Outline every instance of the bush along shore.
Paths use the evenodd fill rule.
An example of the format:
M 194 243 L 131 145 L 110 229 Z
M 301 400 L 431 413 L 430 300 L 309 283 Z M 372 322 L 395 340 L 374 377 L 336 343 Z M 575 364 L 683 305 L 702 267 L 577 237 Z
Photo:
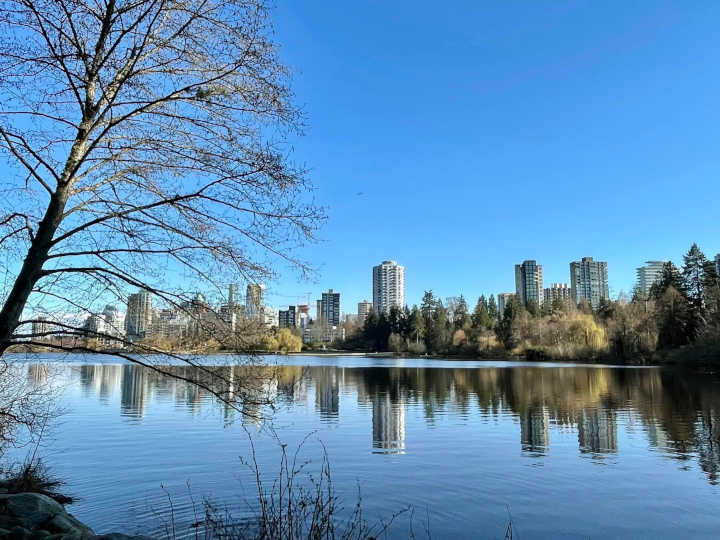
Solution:
M 146 536 L 134 536 L 118 533 L 96 534 L 91 528 L 68 513 L 63 505 L 46 495 L 35 493 L 26 493 L 12 494 L 8 493 L 7 483 L 3 482 L 0 486 L 0 540 L 152 540 L 156 540 Z

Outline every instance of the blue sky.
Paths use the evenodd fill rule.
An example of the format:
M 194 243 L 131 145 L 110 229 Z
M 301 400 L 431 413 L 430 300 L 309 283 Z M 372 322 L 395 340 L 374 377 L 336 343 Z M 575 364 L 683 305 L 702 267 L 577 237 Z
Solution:
M 479 295 L 514 290 L 514 264 L 533 258 L 544 266 L 545 282 L 569 282 L 569 262 L 587 256 L 608 261 L 611 293 L 632 288 L 636 267 L 653 258 L 678 261 L 694 241 L 710 256 L 720 251 L 718 204 L 720 193 L 720 43 L 717 38 L 720 3 L 708 1 L 450 1 L 365 1 L 347 2 L 279 0 L 276 13 L 276 34 L 284 59 L 299 71 L 294 82 L 298 100 L 305 106 L 310 126 L 306 137 L 294 142 L 295 156 L 312 167 L 318 202 L 329 206 L 329 222 L 321 233 L 323 242 L 302 252 L 310 260 L 323 264 L 315 285 L 303 284 L 288 270 L 271 290 L 288 295 L 334 289 L 342 293 L 343 311 L 354 312 L 358 301 L 371 297 L 371 266 L 392 258 L 406 267 L 406 300 L 417 303 L 426 288 L 443 297 L 464 294 L 473 304 Z M 294 300 L 270 296 L 270 302 L 280 306 Z

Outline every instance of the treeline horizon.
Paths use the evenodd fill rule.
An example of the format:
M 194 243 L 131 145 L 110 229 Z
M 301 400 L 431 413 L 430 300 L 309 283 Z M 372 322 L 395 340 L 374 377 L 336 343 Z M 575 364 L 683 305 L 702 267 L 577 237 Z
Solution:
M 430 290 L 425 291 L 420 305 L 394 307 L 378 315 L 372 310 L 363 323 L 338 346 L 347 350 L 389 351 L 399 353 L 481 357 L 523 355 L 531 359 L 583 359 L 611 357 L 630 363 L 643 363 L 651 359 L 674 359 L 673 351 L 691 347 L 707 360 L 720 360 L 720 279 L 715 265 L 694 243 L 684 256 L 681 268 L 670 262 L 664 263 L 661 274 L 646 295 L 637 285 L 628 296 L 622 291 L 616 300 L 603 298 L 594 310 L 585 297 L 578 302 L 556 299 L 540 306 L 533 300 L 524 303 L 515 295 L 509 299 L 501 314 L 494 295 L 479 297 L 472 311 L 463 295 L 446 299 L 445 303 Z

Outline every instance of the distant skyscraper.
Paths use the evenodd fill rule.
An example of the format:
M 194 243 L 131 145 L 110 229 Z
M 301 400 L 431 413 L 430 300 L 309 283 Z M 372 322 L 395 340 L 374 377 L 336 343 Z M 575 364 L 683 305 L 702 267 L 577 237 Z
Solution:
M 572 299 L 572 291 L 570 285 L 563 283 L 552 283 L 550 288 L 544 288 L 544 303 L 551 304 L 554 300 L 558 299 L 563 301 Z
M 246 291 L 246 315 L 248 318 L 258 320 L 264 323 L 262 315 L 263 309 L 264 292 L 265 286 L 262 284 L 248 284 Z
M 278 315 L 278 328 L 293 328 L 297 325 L 296 310 L 296 306 L 289 306 L 288 310 L 279 310 Z
M 714 259 L 717 273 L 720 275 L 720 254 L 717 254 Z
M 601 300 L 609 298 L 609 292 L 607 262 L 594 261 L 592 257 L 584 257 L 581 261 L 577 261 L 570 263 L 571 284 L 573 299 L 577 304 L 583 297 L 589 302 L 593 309 L 597 309 Z
M 49 334 L 51 331 L 51 324 L 46 316 L 41 315 L 37 317 L 37 321 L 32 323 L 32 333 L 36 336 L 35 340 L 38 341 L 50 340 L 51 336 Z
M 367 316 L 373 308 L 373 303 L 367 300 L 362 300 L 364 301 L 358 303 L 358 324 L 363 325 Z
M 147 337 L 152 321 L 152 296 L 149 292 L 141 290 L 137 293 L 128 296 L 128 303 L 127 314 L 125 318 L 125 329 L 128 338 L 132 340 Z
M 125 333 L 125 314 L 119 311 L 117 307 L 113 305 L 106 305 L 106 306 L 103 312 L 103 316 L 105 323 L 105 332 L 110 335 L 116 337 L 122 337 Z
M 511 298 L 515 296 L 515 293 L 499 293 L 497 297 L 498 305 L 498 312 L 501 319 L 503 315 L 505 310 L 505 309 Z
M 297 324 L 300 317 L 304 315 L 308 318 L 309 318 L 310 312 L 310 305 L 308 304 L 299 304 L 301 305 L 297 305 L 297 313 L 296 324 Z
M 383 312 L 389 312 L 390 308 L 394 306 L 401 308 L 405 306 L 404 285 L 404 267 L 397 264 L 397 261 L 383 261 L 380 265 L 373 267 L 373 305 L 375 310 L 378 315 Z
M 527 260 L 519 265 L 515 265 L 515 271 L 516 293 L 518 297 L 526 306 L 530 300 L 536 301 L 537 306 L 542 305 L 544 299 L 542 266 L 537 264 L 535 260 Z
M 322 324 L 325 324 L 331 326 L 337 326 L 340 322 L 340 293 L 333 292 L 333 289 L 329 289 L 327 293 L 323 292 L 320 301 L 320 316 L 318 317 Z
M 228 305 L 235 307 L 239 303 L 239 286 L 236 282 L 229 285 Z
M 647 261 L 644 266 L 637 269 L 637 273 L 638 279 L 637 284 L 640 290 L 645 294 L 649 293 L 651 286 L 661 277 L 663 265 L 666 261 Z

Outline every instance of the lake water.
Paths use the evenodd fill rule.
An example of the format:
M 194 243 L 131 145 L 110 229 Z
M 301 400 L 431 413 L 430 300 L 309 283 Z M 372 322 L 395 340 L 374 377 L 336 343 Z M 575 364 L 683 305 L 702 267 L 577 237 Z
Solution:
M 493 362 L 454 362 L 418 359 L 372 359 L 357 357 L 297 357 L 275 360 L 280 364 L 262 384 L 262 390 L 278 396 L 272 426 L 279 440 L 293 450 L 310 434 L 300 454 L 318 464 L 325 446 L 329 457 L 334 485 L 349 508 L 356 502 L 359 481 L 365 516 L 372 521 L 411 505 L 415 510 L 415 531 L 422 530 L 420 519 L 428 515 L 434 538 L 504 538 L 510 510 L 520 539 L 717 538 L 720 530 L 720 475 L 720 374 L 685 370 Z M 104 357 L 68 358 L 52 381 L 63 388 L 63 402 L 70 408 L 53 432 L 53 443 L 43 450 L 46 461 L 67 484 L 65 491 L 80 498 L 69 510 L 98 531 L 160 532 L 158 516 L 168 510 L 161 484 L 172 494 L 178 521 L 188 524 L 192 519 L 187 483 L 198 501 L 206 494 L 242 516 L 253 493 L 252 478 L 238 457 L 250 458 L 248 433 L 253 437 L 260 469 L 270 479 L 278 467 L 279 445 L 259 423 L 214 403 L 210 396 L 184 383 L 164 379 L 137 366 Z M 407 537 L 409 513 L 402 515 L 390 530 L 390 538 Z M 28 364 L 28 378 L 45 385 L 45 369 Z M 262 411 L 247 410 L 255 418 Z

